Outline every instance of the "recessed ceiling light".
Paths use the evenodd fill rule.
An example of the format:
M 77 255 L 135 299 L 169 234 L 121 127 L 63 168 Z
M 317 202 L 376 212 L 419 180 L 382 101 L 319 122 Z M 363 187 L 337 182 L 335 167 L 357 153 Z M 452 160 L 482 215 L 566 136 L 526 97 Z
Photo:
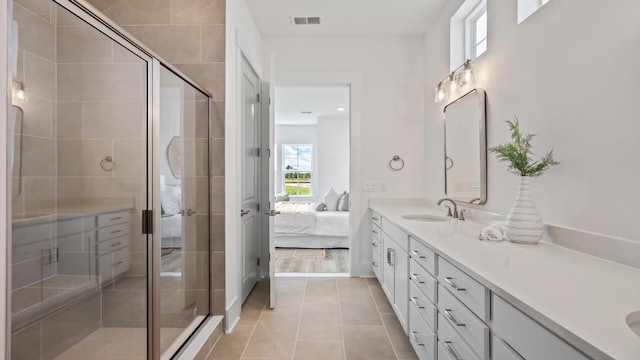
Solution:
M 337 108 L 337 112 L 338 111 L 342 112 L 345 111 L 345 108 L 341 107 Z

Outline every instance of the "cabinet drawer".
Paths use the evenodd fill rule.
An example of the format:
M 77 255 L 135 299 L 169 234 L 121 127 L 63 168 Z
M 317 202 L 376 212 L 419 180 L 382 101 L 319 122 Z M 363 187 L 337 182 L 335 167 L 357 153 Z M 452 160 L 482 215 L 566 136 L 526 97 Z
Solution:
M 496 334 L 506 341 L 515 351 L 527 360 L 559 359 L 568 360 L 586 360 L 587 358 L 572 347 L 498 296 L 492 295 L 492 327 Z
M 380 252 L 382 247 L 382 242 L 381 238 L 374 235 L 373 237 L 372 235 L 372 244 L 373 250 L 378 250 L 378 252 Z
M 101 279 L 101 284 L 104 285 L 112 281 L 114 277 L 113 272 L 113 253 L 108 254 L 104 255 L 98 257 L 98 274 Z
M 372 223 L 372 224 L 377 225 L 380 229 L 382 226 L 382 217 L 378 214 L 374 212 L 372 212 L 372 217 L 371 215 Z
M 120 237 L 97 243 L 97 248 L 98 256 L 104 255 L 125 247 L 129 246 L 129 235 Z
M 450 326 L 448 321 L 443 318 L 442 313 L 438 317 L 438 336 L 439 340 L 438 359 L 465 360 L 479 360 L 477 356 L 467 345 L 457 332 Z
M 517 354 L 502 340 L 494 336 L 492 339 L 492 360 L 525 360 Z
M 123 224 L 117 225 L 104 228 L 98 229 L 98 236 L 97 241 L 101 242 L 125 235 L 129 234 L 129 223 L 125 223 Z
M 380 247 L 374 247 L 372 250 L 372 265 L 373 271 L 376 276 L 381 283 L 382 281 L 382 258 L 380 252 Z
M 437 351 L 436 347 L 437 345 L 437 339 L 435 334 L 422 318 L 418 314 L 415 307 L 411 306 L 410 311 L 410 327 L 409 336 L 410 342 L 420 360 L 429 360 L 436 359 Z
M 418 289 L 419 289 L 428 297 L 431 302 L 436 303 L 437 280 L 415 261 L 414 257 L 410 262 L 410 270 L 409 277 L 411 283 L 416 285 Z
M 410 251 L 408 245 L 409 240 L 409 236 L 405 232 L 395 225 L 384 218 L 382 218 L 382 227 L 383 232 L 387 234 L 395 242 L 406 252 Z
M 116 278 L 129 270 L 131 266 L 131 255 L 130 248 L 126 247 L 117 251 L 113 254 L 113 264 L 112 264 L 114 275 Z
M 119 224 L 128 223 L 129 221 L 130 214 L 123 212 L 118 213 L 114 213 L 98 215 L 97 218 L 97 223 L 98 227 L 105 227 Z
M 468 275 L 445 260 L 441 257 L 438 257 L 438 280 L 444 287 L 457 297 L 460 301 L 485 322 L 489 321 L 489 290 Z
M 414 313 L 420 315 L 425 323 L 433 330 L 437 329 L 436 323 L 437 319 L 437 309 L 420 290 L 418 290 L 417 286 L 412 282 L 410 285 L 410 294 L 409 298 L 411 313 L 410 320 L 409 322 L 411 327 L 414 320 Z
M 414 259 L 432 275 L 435 276 L 436 274 L 436 257 L 435 252 L 430 249 L 419 241 L 411 237 L 410 238 L 410 256 Z
M 489 328 L 472 313 L 450 293 L 440 285 L 438 288 L 438 307 L 442 316 L 458 332 L 481 359 L 489 359 Z

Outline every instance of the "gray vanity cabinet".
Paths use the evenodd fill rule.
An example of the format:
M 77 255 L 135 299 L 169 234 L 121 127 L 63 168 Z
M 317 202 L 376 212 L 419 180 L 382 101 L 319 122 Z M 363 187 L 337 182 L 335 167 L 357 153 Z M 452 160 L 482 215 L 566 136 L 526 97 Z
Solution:
M 382 241 L 381 218 L 379 214 L 373 213 L 372 216 L 372 268 L 374 273 L 378 280 L 382 284 L 383 282 L 383 246 Z
M 408 333 L 408 299 L 409 285 L 407 276 L 409 267 L 408 242 L 408 235 L 399 228 L 383 218 L 381 222 L 382 237 L 382 279 L 381 283 L 383 290 L 392 306 L 405 333 Z
M 110 213 L 97 216 L 97 222 L 98 226 L 96 246 L 97 250 L 98 269 L 98 273 L 101 278 L 101 284 L 106 285 L 130 269 L 131 264 L 130 241 L 130 222 L 129 215 L 125 213 Z

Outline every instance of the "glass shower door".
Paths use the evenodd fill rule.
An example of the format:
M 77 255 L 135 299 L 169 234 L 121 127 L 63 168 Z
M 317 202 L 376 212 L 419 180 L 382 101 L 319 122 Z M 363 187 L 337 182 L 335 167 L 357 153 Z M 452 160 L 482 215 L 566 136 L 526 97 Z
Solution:
M 159 132 L 160 154 L 160 201 L 161 205 L 160 226 L 160 291 L 159 318 L 161 351 L 164 357 L 172 356 L 209 312 L 209 146 L 208 142 L 209 98 L 165 67 L 160 67 L 160 82 Z

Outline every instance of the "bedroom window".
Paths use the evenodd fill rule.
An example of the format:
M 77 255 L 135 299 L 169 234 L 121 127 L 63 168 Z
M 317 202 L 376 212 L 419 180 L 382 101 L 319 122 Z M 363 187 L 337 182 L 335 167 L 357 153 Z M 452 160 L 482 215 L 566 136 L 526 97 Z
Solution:
M 313 185 L 313 147 L 309 144 L 295 145 L 287 144 L 283 144 L 282 149 L 283 159 L 282 163 L 283 181 L 283 188 L 284 192 L 294 196 L 311 196 Z

